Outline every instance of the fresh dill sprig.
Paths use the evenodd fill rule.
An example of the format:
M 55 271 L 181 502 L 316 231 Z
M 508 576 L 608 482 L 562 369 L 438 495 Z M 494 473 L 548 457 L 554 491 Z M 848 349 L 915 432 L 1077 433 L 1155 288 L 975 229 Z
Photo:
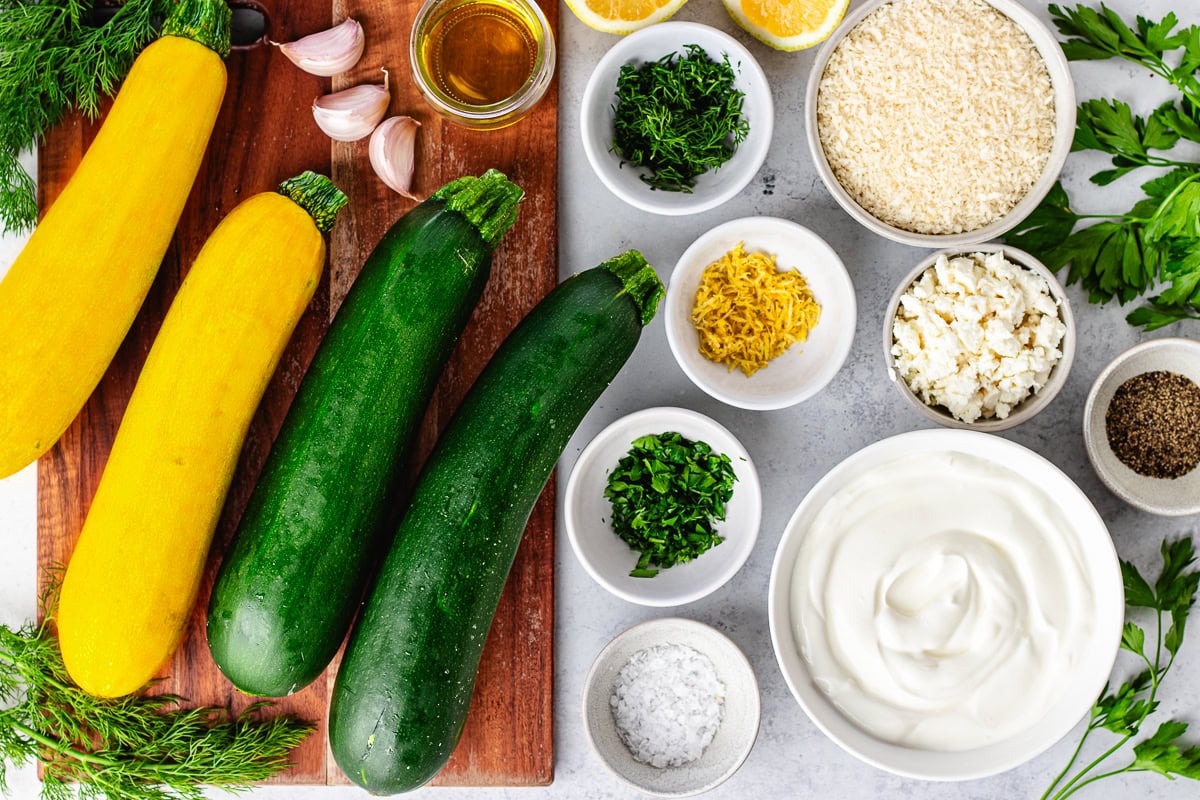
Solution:
M 93 0 L 0 0 L 0 225 L 12 231 L 31 229 L 38 221 L 33 181 L 17 160 L 20 153 L 37 145 L 70 108 L 77 108 L 94 118 L 104 97 L 113 94 L 140 50 L 156 36 L 157 26 L 173 4 L 172 0 L 126 0 L 105 23 L 92 24 Z
M 262 717 L 263 702 L 235 716 L 223 708 L 181 709 L 181 698 L 171 695 L 134 695 L 113 699 L 96 698 L 73 685 L 67 673 L 55 637 L 46 623 L 13 629 L 0 625 L 0 749 L 0 794 L 4 792 L 5 767 L 40 760 L 43 766 L 42 800 L 204 800 L 203 784 L 234 790 L 263 780 L 289 766 L 289 752 L 309 734 L 314 726 L 285 716 Z
M 690 193 L 699 175 L 728 161 L 749 132 L 749 123 L 743 114 L 744 93 L 736 87 L 736 75 L 727 55 L 720 62 L 712 60 L 700 46 L 692 44 L 684 46 L 685 54 L 671 53 L 654 62 L 622 66 L 617 82 L 617 103 L 615 107 L 613 152 L 629 163 L 650 170 L 641 179 L 655 189 Z

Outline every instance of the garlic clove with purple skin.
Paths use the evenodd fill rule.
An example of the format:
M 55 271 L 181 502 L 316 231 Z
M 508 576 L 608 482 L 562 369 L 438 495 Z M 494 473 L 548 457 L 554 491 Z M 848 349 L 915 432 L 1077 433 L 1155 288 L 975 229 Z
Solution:
M 410 191 L 415 168 L 415 136 L 420 123 L 409 116 L 396 116 L 388 119 L 377 127 L 371 137 L 368 148 L 370 162 L 377 175 L 384 184 L 406 198 L 414 200 L 419 199 Z
M 384 117 L 391 98 L 388 86 L 388 71 L 384 69 L 384 85 L 364 84 L 317 98 L 312 107 L 314 118 L 319 128 L 333 140 L 345 142 L 357 141 L 369 135 Z
M 290 43 L 274 43 L 289 60 L 302 70 L 313 75 L 328 77 L 344 72 L 355 65 L 363 53 L 365 41 L 362 25 L 352 18 L 348 18 L 340 24 L 327 30 L 309 35 Z

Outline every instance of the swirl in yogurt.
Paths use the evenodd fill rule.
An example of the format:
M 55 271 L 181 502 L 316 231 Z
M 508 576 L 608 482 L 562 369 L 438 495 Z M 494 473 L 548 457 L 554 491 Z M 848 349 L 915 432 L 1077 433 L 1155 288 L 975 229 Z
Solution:
M 904 458 L 868 469 L 837 490 L 819 511 L 804 538 L 792 575 L 791 602 L 796 637 L 815 684 L 859 727 L 886 741 L 927 750 L 963 751 L 1005 740 L 1037 724 L 1072 678 L 1072 671 L 1093 633 L 1094 600 L 1071 523 L 1042 488 L 1007 467 L 963 453 L 943 451 Z

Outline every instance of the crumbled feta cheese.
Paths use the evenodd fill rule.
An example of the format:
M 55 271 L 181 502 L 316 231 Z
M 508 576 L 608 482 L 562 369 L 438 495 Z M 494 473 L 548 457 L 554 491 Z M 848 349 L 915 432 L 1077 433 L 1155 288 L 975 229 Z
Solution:
M 896 372 L 926 404 L 943 406 L 955 417 L 969 424 L 981 418 L 1004 418 L 1027 397 L 1039 391 L 1062 356 L 1060 347 L 1066 328 L 1045 278 L 1008 260 L 999 252 L 937 258 L 935 265 L 924 272 L 901 297 L 893 325 L 893 348 Z

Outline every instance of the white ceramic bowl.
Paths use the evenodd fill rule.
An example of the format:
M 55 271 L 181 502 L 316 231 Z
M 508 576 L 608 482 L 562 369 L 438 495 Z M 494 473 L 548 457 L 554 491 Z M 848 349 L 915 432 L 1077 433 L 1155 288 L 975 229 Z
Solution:
M 1084 431 L 1086 450 L 1096 473 L 1111 491 L 1130 505 L 1150 513 L 1167 516 L 1179 516 L 1200 513 L 1200 466 L 1178 479 L 1161 479 L 1140 475 L 1121 462 L 1112 451 L 1107 439 L 1105 418 L 1109 404 L 1117 388 L 1128 379 L 1145 372 L 1159 370 L 1175 372 L 1200 385 L 1200 342 L 1182 338 L 1164 338 L 1144 342 L 1127 350 L 1112 361 L 1098 376 L 1089 393 L 1084 410 Z
M 923 417 L 947 427 L 967 429 L 994 433 L 1012 428 L 1030 419 L 1048 406 L 1065 384 L 1072 365 L 1076 348 L 1076 326 L 1069 299 L 1063 287 L 1051 271 L 1029 253 L 1007 245 L 990 243 L 938 251 L 925 258 L 901 281 L 893 294 L 883 318 L 883 348 L 888 377 L 900 393 Z M 1050 293 L 1057 302 L 1066 331 L 1059 348 L 1062 354 L 1043 387 L 1021 402 L 1003 419 L 993 418 L 967 423 L 955 418 L 943 406 L 930 406 L 914 393 L 896 371 L 892 347 L 894 342 L 893 325 L 901 297 L 916 280 L 943 255 L 949 257 L 980 252 L 984 253 L 1003 252 L 1007 260 L 1036 273 L 1046 280 Z
M 956 234 L 921 234 L 893 226 L 880 220 L 861 207 L 838 182 L 825 156 L 818 133 L 817 116 L 817 97 L 821 79 L 831 55 L 849 31 L 879 7 L 894 0 L 867 0 L 846 17 L 835 32 L 821 47 L 809 74 L 805 104 L 805 123 L 808 146 L 820 178 L 838 203 L 851 217 L 873 232 L 898 242 L 919 247 L 952 248 L 998 238 L 1028 216 L 1054 185 L 1071 150 L 1075 128 L 1076 109 L 1074 85 L 1067 60 L 1053 33 L 1030 11 L 1017 0 L 984 0 L 990 5 L 1014 21 L 1030 38 L 1045 62 L 1055 94 L 1056 130 L 1050 154 L 1041 176 L 1026 195 L 1008 214 L 979 229 Z
M 683 618 L 661 618 L 636 625 L 617 636 L 598 654 L 586 678 L 582 699 L 584 724 L 593 749 L 611 773 L 640 792 L 659 797 L 686 797 L 710 790 L 728 779 L 744 762 L 756 740 L 761 714 L 759 688 L 751 665 L 737 645 L 720 632 L 705 624 Z M 725 688 L 723 719 L 711 743 L 697 760 L 677 767 L 657 768 L 635 760 L 617 733 L 610 704 L 618 672 L 637 651 L 661 644 L 686 645 L 708 657 Z
M 723 224 L 702 235 L 681 255 L 670 278 L 666 294 L 664 317 L 669 346 L 681 368 L 698 387 L 720 401 L 742 408 L 760 410 L 785 408 L 810 398 L 826 386 L 843 365 L 851 347 L 856 327 L 856 302 L 853 284 L 840 258 L 827 243 L 808 229 L 787 220 L 770 217 L 748 217 Z M 690 316 L 703 270 L 741 242 L 747 251 L 774 254 L 779 270 L 798 269 L 805 277 L 816 301 L 821 305 L 821 317 L 805 342 L 794 344 L 751 377 L 705 358 L 699 351 L 699 337 Z
M 1089 710 L 1108 679 L 1119 647 L 1124 618 L 1123 584 L 1116 553 L 1103 520 L 1081 490 L 1058 468 L 1038 454 L 1004 438 L 972 431 L 932 429 L 897 435 L 861 449 L 833 468 L 809 491 L 786 526 L 774 560 L 768 594 L 769 627 L 776 657 L 790 690 L 814 724 L 847 752 L 870 764 L 899 775 L 930 780 L 965 780 L 985 777 L 1013 768 L 1037 756 L 1066 735 Z M 904 747 L 875 738 L 847 718 L 813 682 L 794 633 L 790 602 L 792 569 L 807 531 L 820 509 L 840 489 L 866 469 L 915 454 L 948 450 L 964 452 L 995 462 L 1020 473 L 1044 490 L 1074 523 L 1095 599 L 1095 623 L 1092 639 L 1059 698 L 1037 725 L 1013 738 L 984 747 L 958 752 L 942 752 Z
M 724 427 L 702 414 L 682 408 L 663 407 L 646 409 L 618 419 L 598 434 L 581 453 L 569 477 L 564 498 L 564 522 L 570 545 L 587 572 L 606 589 L 621 598 L 642 605 L 660 607 L 681 605 L 704 597 L 723 585 L 739 570 L 751 552 L 758 535 L 761 516 L 761 491 L 755 466 L 738 440 Z M 628 452 L 633 441 L 643 435 L 677 432 L 689 440 L 707 442 L 715 451 L 729 456 L 737 479 L 724 521 L 714 524 L 724 541 L 692 561 L 665 568 L 652 578 L 629 577 L 639 557 L 611 528 L 611 503 L 603 496 L 609 473 Z
M 666 22 L 649 26 L 620 39 L 596 65 L 585 88 L 580 108 L 580 125 L 585 155 L 601 182 L 619 198 L 636 208 L 653 213 L 674 216 L 698 213 L 716 207 L 738 194 L 753 178 L 765 159 L 772 137 L 774 112 L 772 98 L 765 74 L 750 52 L 733 37 L 715 28 L 693 22 Z M 720 61 L 727 53 L 737 76 L 736 86 L 745 94 L 743 112 L 749 123 L 749 133 L 726 164 L 699 176 L 691 193 L 654 190 L 640 179 L 643 169 L 625 163 L 611 151 L 617 78 L 623 65 L 656 61 L 669 53 L 680 52 L 689 44 L 699 45 L 712 59 Z

